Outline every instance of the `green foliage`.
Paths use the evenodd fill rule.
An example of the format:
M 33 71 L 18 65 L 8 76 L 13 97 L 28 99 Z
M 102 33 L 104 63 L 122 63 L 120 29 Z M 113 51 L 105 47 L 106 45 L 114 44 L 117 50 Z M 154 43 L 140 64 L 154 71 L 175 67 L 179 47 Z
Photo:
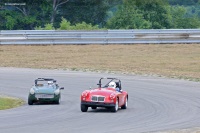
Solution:
M 38 30 L 42 30 L 45 29 L 40 26 L 37 26 L 33 29 Z
M 93 25 L 98 25 L 101 27 L 105 26 L 106 23 L 107 13 L 109 10 L 111 8 L 122 1 L 123 0 L 73 0 L 73 2 L 68 2 L 66 6 L 63 8 L 63 12 L 62 12 L 59 14 L 61 15 L 56 18 L 61 18 L 61 16 L 62 16 L 72 23 L 71 24 L 75 25 L 75 24 L 83 22 L 90 23 Z
M 51 23 L 45 24 L 44 28 L 40 27 L 42 26 L 37 26 L 33 29 L 38 30 L 55 30 L 55 28 L 54 28 L 52 23 L 50 24 Z
M 64 18 L 62 18 L 62 21 L 60 23 L 60 28 L 59 26 L 58 30 L 92 30 L 99 29 L 98 26 L 99 25 L 92 26 L 92 24 L 88 24 L 84 22 L 75 24 L 76 25 L 71 25 L 71 23 Z M 41 26 L 37 26 L 36 25 L 35 30 L 55 30 L 55 27 L 54 29 L 52 22 L 50 25 L 49 23 L 44 25 L 46 26 L 43 28 Z
M 190 18 L 187 14 L 187 9 L 185 7 L 181 6 L 173 6 L 172 8 L 171 6 L 172 21 L 174 25 L 175 28 L 181 29 L 196 28 L 200 28 L 200 21 L 199 17 L 198 17 L 194 15 L 192 17 L 190 14 Z
M 13 29 L 14 25 L 15 25 L 16 21 L 13 17 L 9 16 L 6 16 L 6 28 L 10 29 L 9 30 Z
M 93 30 L 101 28 L 118 29 L 156 29 L 187 28 L 200 28 L 200 0 L 78 0 L 68 1 L 64 4 L 58 5 L 56 11 L 53 12 L 53 1 L 51 0 L 36 1 L 30 0 L 26 0 L 24 6 L 16 5 L 7 5 L 6 7 L 4 3 L 22 3 L 21 0 L 0 0 L 0 30 L 22 30 L 37 29 L 44 29 L 51 30 L 55 29 L 64 30 L 80 30 L 78 29 L 87 30 Z M 54 21 L 55 22 L 51 23 L 51 19 L 54 13 Z
M 63 30 L 68 30 L 72 29 L 71 24 L 71 23 L 64 18 L 62 16 L 62 20 L 60 24 L 60 28 L 58 29 Z
M 49 24 L 45 24 L 44 30 L 55 30 L 55 27 L 54 29 L 52 22 L 51 24 L 47 23 Z
M 169 5 L 168 3 L 167 3 L 163 0 L 135 0 L 136 6 L 137 6 L 139 10 L 143 11 L 143 15 L 144 19 L 152 23 L 152 29 L 161 29 L 172 28 L 172 25 L 169 20 L 170 20 L 170 13 L 168 9 Z
M 75 26 L 73 26 L 73 30 L 94 30 L 99 29 L 98 26 L 98 25 L 93 26 L 90 24 L 88 24 L 84 22 L 80 23 L 75 24 Z
M 88 25 L 86 22 L 78 23 L 74 25 L 70 25 L 72 24 L 64 18 L 62 18 L 62 21 L 61 21 L 59 30 L 92 30 L 99 29 L 98 26 L 99 25 L 91 26 L 93 25 L 89 23 Z
M 170 6 L 166 1 L 162 0 L 124 0 L 123 5 L 119 7 L 116 13 L 112 18 L 107 21 L 107 28 L 114 29 L 161 29 L 182 28 L 196 28 L 200 27 L 199 21 L 200 22 L 198 15 L 199 17 L 200 15 L 200 10 L 196 10 L 197 14 L 191 14 L 193 13 L 188 14 L 188 11 L 186 7 L 180 6 Z M 194 13 L 194 8 L 196 9 L 198 8 L 193 7 L 193 11 Z
M 126 0 L 123 5 L 119 7 L 118 11 L 116 13 L 112 18 L 108 20 L 107 24 L 107 28 L 114 29 L 145 29 L 143 28 L 147 29 L 151 28 L 151 23 L 147 20 L 145 20 L 143 16 L 143 12 L 137 8 L 136 4 L 135 6 L 135 1 L 130 0 Z
M 200 1 L 198 0 L 169 0 L 167 1 L 171 4 L 169 5 L 184 5 L 188 6 L 195 5 Z
M 31 0 L 27 0 L 24 2 L 23 2 L 20 0 L 1 0 L 0 5 L 0 6 L 2 5 L 5 7 L 1 10 L 0 8 L 0 18 L 2 18 L 0 21 L 0 23 L 4 23 L 4 25 L 8 24 L 7 25 L 5 29 L 10 29 L 10 28 L 14 30 L 17 29 L 33 29 L 33 27 L 35 27 L 39 21 L 37 19 L 39 18 L 38 14 L 41 14 L 39 10 L 40 6 L 43 2 L 38 1 L 36 2 Z M 25 5 L 5 5 L 5 3 L 25 3 Z M 7 18 L 4 16 L 10 16 L 14 19 L 12 20 L 9 18 Z M 11 21 L 14 21 L 14 23 L 13 25 Z M 9 22 L 9 24 L 6 23 Z
M 142 13 L 138 10 L 133 9 L 135 8 L 131 8 L 121 7 L 121 9 L 117 11 L 117 13 L 112 18 L 108 20 L 107 24 L 107 28 L 112 29 L 143 29 L 143 28 L 147 29 L 151 27 L 151 23 L 147 21 L 144 19 Z

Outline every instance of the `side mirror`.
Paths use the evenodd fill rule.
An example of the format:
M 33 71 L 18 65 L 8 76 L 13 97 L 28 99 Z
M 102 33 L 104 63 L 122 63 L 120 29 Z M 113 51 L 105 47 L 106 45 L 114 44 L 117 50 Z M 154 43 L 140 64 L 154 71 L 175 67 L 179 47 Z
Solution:
M 64 90 L 64 87 L 61 87 L 60 90 Z
M 98 83 L 97 85 L 101 88 L 101 85 L 103 84 Z

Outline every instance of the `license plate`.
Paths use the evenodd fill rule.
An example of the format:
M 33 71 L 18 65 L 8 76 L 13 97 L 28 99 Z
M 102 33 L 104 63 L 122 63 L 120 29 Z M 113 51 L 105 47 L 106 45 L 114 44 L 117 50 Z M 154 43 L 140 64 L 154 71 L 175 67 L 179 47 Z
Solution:
M 35 94 L 35 97 L 38 98 L 54 98 L 54 95 L 50 94 Z

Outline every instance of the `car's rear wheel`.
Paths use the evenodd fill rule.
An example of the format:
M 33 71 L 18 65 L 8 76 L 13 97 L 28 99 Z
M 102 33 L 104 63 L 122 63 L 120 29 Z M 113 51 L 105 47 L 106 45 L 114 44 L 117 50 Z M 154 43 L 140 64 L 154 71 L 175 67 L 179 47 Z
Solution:
M 93 109 L 97 109 L 97 107 L 90 107 Z
M 86 105 L 82 105 L 81 103 L 81 111 L 83 112 L 87 112 L 88 108 Z
M 115 106 L 110 109 L 112 113 L 113 112 L 117 112 L 119 107 L 118 99 L 117 98 L 115 105 Z
M 29 105 L 33 105 L 33 101 L 29 99 L 28 98 L 28 103 Z
M 125 104 L 120 108 L 122 109 L 126 109 L 128 106 L 128 98 L 126 96 L 126 99 Z

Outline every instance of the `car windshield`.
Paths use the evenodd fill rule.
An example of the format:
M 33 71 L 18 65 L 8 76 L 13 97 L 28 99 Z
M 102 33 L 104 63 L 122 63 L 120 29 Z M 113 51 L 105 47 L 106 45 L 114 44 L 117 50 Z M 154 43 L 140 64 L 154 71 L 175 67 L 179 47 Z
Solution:
M 101 82 L 101 87 L 105 89 L 109 87 L 108 86 L 110 82 L 119 82 L 119 80 L 115 79 L 110 79 L 104 78 L 106 79 L 102 79 Z
M 50 81 L 37 81 L 37 86 L 46 86 L 53 85 L 56 84 L 52 82 L 54 81 L 48 82 Z

